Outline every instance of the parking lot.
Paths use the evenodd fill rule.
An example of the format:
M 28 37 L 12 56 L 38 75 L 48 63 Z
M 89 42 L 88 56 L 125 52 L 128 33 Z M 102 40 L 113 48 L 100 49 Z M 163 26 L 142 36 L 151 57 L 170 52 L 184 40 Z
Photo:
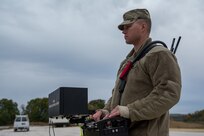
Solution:
M 0 130 L 0 136 L 54 136 L 54 134 L 52 128 L 49 129 L 49 126 L 31 126 L 30 129 L 30 131 L 26 132 L 28 131 L 22 131 L 14 132 L 13 129 L 8 129 Z M 55 136 L 80 136 L 80 128 L 78 127 L 64 127 L 60 128 L 54 128 Z
M 52 129 L 49 129 L 49 126 L 31 126 L 30 129 L 30 131 L 22 131 L 14 132 L 13 129 L 6 129 L 0 130 L 0 136 L 74 136 L 80 136 L 80 128 L 78 127 L 68 127 L 54 128 L 55 134 L 55 135 L 54 134 Z M 204 129 L 192 130 L 191 129 L 185 130 L 174 129 L 170 131 L 170 136 L 204 136 Z

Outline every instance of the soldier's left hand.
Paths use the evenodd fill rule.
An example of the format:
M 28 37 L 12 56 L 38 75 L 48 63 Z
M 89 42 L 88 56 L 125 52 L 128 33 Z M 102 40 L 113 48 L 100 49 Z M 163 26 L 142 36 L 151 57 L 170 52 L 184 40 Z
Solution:
M 111 112 L 108 117 L 110 118 L 115 117 L 120 115 L 119 106 L 116 106 Z

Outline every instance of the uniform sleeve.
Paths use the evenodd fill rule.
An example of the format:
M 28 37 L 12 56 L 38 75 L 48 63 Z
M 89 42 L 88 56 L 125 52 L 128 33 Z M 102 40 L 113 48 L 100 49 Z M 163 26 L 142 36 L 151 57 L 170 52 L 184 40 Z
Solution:
M 159 117 L 166 112 L 178 102 L 180 98 L 181 86 L 181 76 L 179 67 L 175 57 L 171 52 L 163 51 L 161 51 L 148 56 L 144 64 L 146 70 L 151 80 L 153 85 L 153 89 L 150 94 L 146 97 L 142 99 L 134 101 L 134 102 L 127 105 L 130 114 L 130 118 L 132 121 L 149 120 Z
M 112 98 L 111 96 L 105 105 L 106 106 L 102 109 L 109 111 L 110 113 L 111 108 L 110 107 Z
M 111 109 L 111 104 L 112 98 L 111 96 L 105 105 L 103 109 L 109 111 L 110 113 Z M 114 88 L 112 89 L 112 93 L 113 95 Z

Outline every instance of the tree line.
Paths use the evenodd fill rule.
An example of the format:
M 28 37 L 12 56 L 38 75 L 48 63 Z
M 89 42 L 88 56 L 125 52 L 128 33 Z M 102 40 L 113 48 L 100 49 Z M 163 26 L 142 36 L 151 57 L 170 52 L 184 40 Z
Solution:
M 192 112 L 194 113 L 182 114 L 170 114 L 171 120 L 179 121 L 189 123 L 199 123 L 204 124 L 204 110 L 199 110 L 201 111 Z
M 48 116 L 48 98 L 36 98 L 29 101 L 28 102 L 26 106 L 22 105 L 21 106 L 21 112 L 18 108 L 18 104 L 12 100 L 10 99 L 2 98 L 4 99 L 0 99 L 0 126 L 6 125 L 10 125 L 12 124 L 14 120 L 16 115 L 22 114 L 26 114 L 28 115 L 31 122 L 48 122 L 49 117 Z M 94 112 L 96 109 L 100 109 L 104 107 L 105 103 L 105 100 L 97 99 L 98 100 L 93 100 L 88 103 L 88 109 L 90 113 Z
M 190 113 L 184 116 L 184 121 L 187 122 L 197 122 L 204 123 L 204 110 L 199 110 L 201 111 L 197 111 L 193 113 Z
M 28 115 L 31 122 L 48 122 L 49 117 L 48 116 L 48 98 L 36 98 L 29 101 L 28 101 L 26 106 L 22 105 L 20 106 L 21 110 L 18 109 L 18 104 L 12 100 L 4 98 L 2 99 L 0 99 L 0 126 L 13 124 L 13 122 L 15 118 L 16 115 L 22 114 L 26 114 Z M 171 114 L 171 119 L 178 121 L 191 122 L 199 122 L 204 123 L 204 110 L 200 110 L 202 111 L 197 111 L 193 113 L 185 114 Z M 95 100 L 93 100 L 88 103 L 88 107 L 89 113 L 93 113 L 96 109 L 102 109 L 105 105 L 105 100 L 99 99 Z

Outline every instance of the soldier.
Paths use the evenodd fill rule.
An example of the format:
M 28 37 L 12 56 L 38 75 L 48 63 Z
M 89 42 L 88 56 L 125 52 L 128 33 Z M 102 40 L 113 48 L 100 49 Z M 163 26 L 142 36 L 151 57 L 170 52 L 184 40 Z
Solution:
M 180 71 L 175 55 L 170 51 L 166 48 L 162 46 L 157 46 L 153 48 L 143 57 L 139 60 L 134 63 L 132 67 L 129 71 L 125 79 L 124 91 L 121 94 L 120 91 L 121 81 L 120 76 L 129 60 L 132 61 L 138 54 L 144 48 L 153 40 L 149 37 L 151 29 L 151 20 L 150 15 L 147 9 L 135 9 L 127 12 L 122 16 L 124 20 L 118 27 L 122 32 L 124 34 L 124 38 L 127 44 L 133 45 L 133 48 L 127 56 L 122 62 L 118 71 L 116 82 L 112 92 L 112 96 L 105 105 L 104 109 L 100 109 L 96 111 L 96 113 L 92 115 L 92 118 L 98 121 L 101 117 L 110 118 L 117 116 L 121 116 L 130 119 L 131 123 L 129 127 L 129 136 L 169 136 L 169 109 L 171 108 L 179 101 L 181 89 L 181 76 Z

